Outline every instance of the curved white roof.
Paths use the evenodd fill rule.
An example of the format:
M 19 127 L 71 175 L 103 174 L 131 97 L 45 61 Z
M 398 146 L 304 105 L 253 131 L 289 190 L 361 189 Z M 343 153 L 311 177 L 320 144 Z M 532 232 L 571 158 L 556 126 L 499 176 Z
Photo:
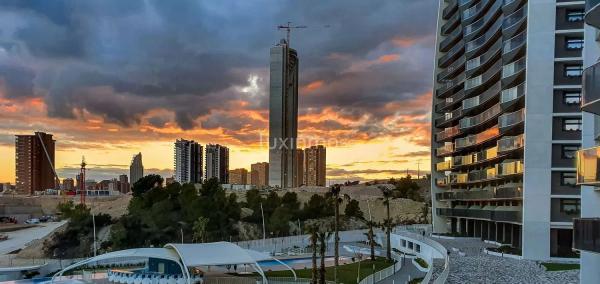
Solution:
M 174 248 L 180 256 L 184 264 L 189 267 L 196 266 L 221 265 L 234 264 L 253 264 L 258 261 L 270 259 L 272 258 L 265 254 L 259 252 L 246 250 L 235 244 L 228 242 L 216 242 L 212 243 L 188 244 L 181 244 L 171 243 L 166 245 L 165 248 Z

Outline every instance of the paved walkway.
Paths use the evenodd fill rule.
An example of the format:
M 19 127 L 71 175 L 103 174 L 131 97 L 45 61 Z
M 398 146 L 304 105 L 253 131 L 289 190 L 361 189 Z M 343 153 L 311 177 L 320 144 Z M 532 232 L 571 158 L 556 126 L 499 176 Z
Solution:
M 30 242 L 34 240 L 43 238 L 59 227 L 66 223 L 66 221 L 62 221 L 60 222 L 54 222 L 42 223 L 38 226 L 30 228 L 4 233 L 4 234 L 8 236 L 8 239 L 4 241 L 0 241 L 0 255 L 4 255 L 16 250 L 24 248 Z
M 426 273 L 419 271 L 412 263 L 411 259 L 405 259 L 405 265 L 397 272 L 392 276 L 385 279 L 377 283 L 388 284 L 405 284 L 411 279 L 419 278 L 424 277 Z

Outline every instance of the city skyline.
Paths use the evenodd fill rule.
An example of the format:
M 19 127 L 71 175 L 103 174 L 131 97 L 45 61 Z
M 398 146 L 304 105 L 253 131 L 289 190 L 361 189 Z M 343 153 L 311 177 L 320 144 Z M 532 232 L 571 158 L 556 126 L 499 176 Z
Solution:
M 6 24 L 7 30 L 3 35 L 0 51 L 0 75 L 5 83 L 0 90 L 0 119 L 7 122 L 0 127 L 0 157 L 14 156 L 13 136 L 44 130 L 57 138 L 56 160 L 57 172 L 61 178 L 75 176 L 82 154 L 90 162 L 90 176 L 112 176 L 127 172 L 128 160 L 133 153 L 142 152 L 146 172 L 171 176 L 172 141 L 181 138 L 197 141 L 202 144 L 217 143 L 230 147 L 231 168 L 248 168 L 250 164 L 268 160 L 267 142 L 268 130 L 268 48 L 285 35 L 275 27 L 290 20 L 309 27 L 291 38 L 292 43 L 299 51 L 303 62 L 300 66 L 298 137 L 324 141 L 337 139 L 336 146 L 328 144 L 328 177 L 342 179 L 371 179 L 402 176 L 407 168 L 416 171 L 416 160 L 428 158 L 431 78 L 436 3 L 424 1 L 394 1 L 369 5 L 369 13 L 364 13 L 365 7 L 360 1 L 349 2 L 342 8 L 352 19 L 336 14 L 338 6 L 283 1 L 266 9 L 258 9 L 252 17 L 257 20 L 240 32 L 240 22 L 249 20 L 245 4 L 188 3 L 176 8 L 184 14 L 152 13 L 153 9 L 176 4 L 133 3 L 126 7 L 116 1 L 99 7 L 82 7 L 54 6 L 50 11 L 41 7 L 1 3 L 5 19 L 23 19 L 14 24 Z M 0 181 L 14 183 L 14 162 L 10 159 L 0 162 Z M 124 31 L 133 16 L 140 29 L 137 34 L 158 40 L 149 43 Z M 55 34 L 55 47 L 34 40 L 37 34 Z M 110 18 L 116 28 L 107 31 L 92 23 Z M 227 16 L 217 16 L 206 11 L 228 10 Z M 339 15 L 326 20 L 318 17 L 319 13 Z M 427 14 L 416 20 L 408 16 L 417 12 Z M 201 27 L 213 31 L 218 26 L 224 33 L 205 32 Z M 109 39 L 119 43 L 114 47 L 102 43 Z M 160 42 L 174 42 L 168 51 Z M 183 39 L 173 41 L 175 33 Z M 93 48 L 81 42 L 93 42 Z M 104 12 L 91 14 L 93 9 Z M 145 43 L 141 49 L 137 41 Z M 351 31 L 377 31 L 349 33 Z

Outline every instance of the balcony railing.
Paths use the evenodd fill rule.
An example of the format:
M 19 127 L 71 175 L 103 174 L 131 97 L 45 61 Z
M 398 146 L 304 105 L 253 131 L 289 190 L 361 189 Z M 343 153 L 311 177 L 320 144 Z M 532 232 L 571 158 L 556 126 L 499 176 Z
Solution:
M 502 69 L 502 77 L 503 79 L 511 76 L 525 69 L 526 62 L 524 57 L 520 59 L 503 66 Z
M 497 148 L 496 146 L 491 148 L 461 156 L 455 156 L 453 159 L 453 166 L 462 166 L 474 164 L 479 162 L 496 158 L 498 154 Z
M 595 114 L 600 115 L 600 62 L 598 62 L 593 65 L 585 69 L 583 73 L 582 103 L 581 109 L 586 112 L 594 113 Z
M 522 32 L 514 37 L 505 41 L 504 44 L 503 48 L 503 52 L 504 54 L 508 53 L 517 48 L 526 42 L 526 32 Z
M 518 98 L 522 97 L 525 93 L 525 83 L 522 83 L 518 85 L 509 89 L 503 90 L 502 90 L 500 98 L 500 103 L 503 104 L 517 99 Z
M 497 141 L 498 152 L 500 152 L 500 153 L 514 150 L 522 148 L 524 145 L 524 139 L 522 133 L 521 135 L 515 136 L 505 137 Z
M 438 74 L 438 81 L 441 82 L 452 74 L 456 71 L 464 67 L 465 62 L 465 58 L 464 56 L 457 60 Z
M 442 131 L 437 133 L 436 136 L 436 141 L 441 141 L 450 138 L 459 134 L 460 132 L 458 126 L 455 126 L 453 127 L 446 128 Z
M 480 190 L 476 190 L 453 192 L 448 192 L 436 193 L 436 199 L 441 200 L 482 200 L 505 199 L 518 199 L 522 198 L 522 187 L 511 187 L 507 188 L 491 188 Z
M 600 253 L 600 218 L 574 218 L 573 221 L 573 226 L 574 230 L 573 237 L 573 248 L 578 250 L 592 252 Z
M 482 75 L 479 75 L 479 76 L 472 78 L 470 78 L 465 81 L 464 88 L 466 90 L 476 87 L 482 84 Z
M 492 138 L 497 136 L 499 134 L 499 130 L 497 126 L 496 126 L 477 134 L 468 136 L 463 138 L 456 139 L 455 141 L 455 145 L 456 149 L 464 148 L 467 147 L 479 144 Z
M 441 67 L 445 67 L 449 63 L 452 58 L 461 52 L 464 51 L 464 42 L 461 40 L 456 44 L 443 56 L 439 59 L 438 64 Z
M 585 22 L 590 25 L 599 29 L 600 29 L 600 0 L 586 0 L 586 4 L 585 7 L 586 9 Z
M 446 143 L 442 146 L 437 148 L 436 151 L 436 155 L 440 156 L 449 154 L 453 152 L 454 148 L 452 143 Z
M 466 52 L 470 52 L 475 50 L 479 48 L 489 41 L 497 32 L 499 32 L 502 25 L 502 21 L 498 21 L 493 25 L 492 25 L 488 31 L 484 34 L 473 40 L 468 42 L 466 45 L 465 50 Z
M 521 222 L 522 218 L 521 219 L 522 213 L 517 206 L 512 210 L 497 210 L 475 209 L 468 209 L 446 208 L 436 208 L 436 214 L 449 217 L 459 217 L 472 218 L 492 220 L 496 221 L 513 222 Z
M 592 148 L 582 149 L 577 152 L 576 164 L 577 168 L 577 184 L 583 185 L 587 185 L 600 186 L 600 145 Z
M 502 26 L 504 30 L 511 27 L 526 17 L 527 5 L 524 5 L 516 11 L 504 18 Z
M 490 120 L 492 118 L 498 115 L 502 110 L 499 104 L 497 104 L 479 114 L 475 116 L 471 117 L 466 117 L 461 119 L 458 126 L 460 130 L 469 128 L 480 124 Z
M 453 161 L 450 160 L 446 161 L 438 162 L 436 165 L 436 170 L 439 171 L 446 171 L 451 169 L 452 167 L 452 162 Z
M 504 162 L 496 165 L 498 176 L 503 176 L 514 175 L 523 173 L 523 162 L 521 161 L 513 161 L 511 162 Z
M 465 34 L 464 32 L 465 37 L 470 35 L 478 31 L 488 23 L 489 23 L 491 18 L 495 16 L 500 9 L 501 7 L 502 1 L 494 1 L 493 5 L 483 17 L 476 21 L 470 24 L 465 27 Z
M 447 92 L 463 83 L 465 80 L 465 76 L 466 75 L 462 74 L 461 75 L 451 80 L 444 80 L 440 85 L 440 86 L 437 91 L 437 95 L 439 96 L 446 93 Z
M 523 122 L 525 117 L 525 109 L 521 109 L 519 110 L 514 112 L 501 115 L 498 119 L 498 124 L 499 128 L 505 128 L 513 126 Z
M 485 5 L 487 5 L 490 0 L 483 0 L 481 1 L 475 5 L 469 8 L 464 10 L 462 16 L 463 14 L 463 21 L 469 20 L 471 18 L 476 15 L 482 10 Z

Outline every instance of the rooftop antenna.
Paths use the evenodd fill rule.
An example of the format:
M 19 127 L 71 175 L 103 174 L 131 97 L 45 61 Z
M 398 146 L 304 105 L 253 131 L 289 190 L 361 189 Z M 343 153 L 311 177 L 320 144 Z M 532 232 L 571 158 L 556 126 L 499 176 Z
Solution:
M 286 38 L 288 47 L 291 46 L 290 43 L 290 38 L 291 30 L 294 29 L 300 29 L 307 28 L 307 26 L 303 25 L 294 26 L 293 27 L 292 22 L 288 21 L 286 25 L 280 25 L 278 26 L 278 30 L 286 30 L 287 36 Z
M 84 205 L 85 205 L 86 199 L 86 190 L 87 190 L 85 182 L 86 169 L 86 165 L 85 158 L 83 155 L 82 158 L 80 173 L 80 203 Z

